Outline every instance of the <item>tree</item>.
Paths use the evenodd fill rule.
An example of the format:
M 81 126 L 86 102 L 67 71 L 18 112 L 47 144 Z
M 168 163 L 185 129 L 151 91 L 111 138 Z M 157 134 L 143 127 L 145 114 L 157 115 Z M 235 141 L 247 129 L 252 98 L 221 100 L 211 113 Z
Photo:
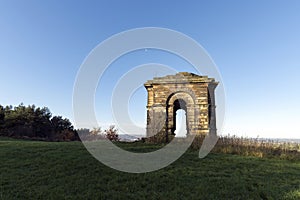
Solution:
M 96 136 L 102 134 L 102 132 L 101 127 L 96 128 L 95 126 L 93 129 L 93 130 L 90 131 L 90 134 L 94 136 Z
M 4 123 L 5 111 L 3 106 L 1 104 L 0 107 L 0 136 L 4 125 Z
M 28 106 L 28 109 L 32 116 L 30 119 L 30 123 L 34 130 L 35 136 L 36 137 L 48 138 L 50 135 L 50 134 L 52 131 L 51 121 L 50 120 L 52 115 L 50 111 L 47 107 L 39 108 L 40 107 L 36 108 L 33 104 L 32 106 Z
M 106 130 L 105 131 L 106 138 L 112 141 L 119 141 L 119 138 L 117 132 L 119 131 L 114 127 L 116 126 L 112 125 Z
M 89 136 L 91 131 L 87 128 L 81 128 L 76 130 L 78 134 L 81 138 L 84 138 Z
M 66 118 L 63 119 L 62 116 L 55 116 L 51 119 L 51 123 L 53 132 L 52 138 L 62 140 L 77 140 L 79 139 L 78 134 L 74 129 L 72 123 Z
M 73 130 L 73 128 L 72 123 L 68 120 L 70 119 L 64 118 L 63 120 L 62 116 L 54 116 L 51 120 L 51 122 L 52 126 L 55 131 L 56 132 L 60 132 L 66 129 L 67 130 Z

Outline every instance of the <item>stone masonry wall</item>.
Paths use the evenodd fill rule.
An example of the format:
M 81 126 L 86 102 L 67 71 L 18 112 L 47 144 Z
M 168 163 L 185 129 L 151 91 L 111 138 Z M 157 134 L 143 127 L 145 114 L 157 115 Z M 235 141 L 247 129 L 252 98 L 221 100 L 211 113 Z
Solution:
M 148 92 L 147 109 L 147 137 L 152 136 L 157 133 L 162 134 L 174 135 L 176 116 L 176 111 L 183 108 L 186 112 L 187 120 L 187 130 L 188 134 L 206 134 L 211 133 L 216 134 L 215 99 L 215 94 L 214 96 L 215 89 L 218 83 L 213 78 L 209 78 L 206 76 L 198 76 L 198 75 L 186 72 L 180 72 L 175 75 L 171 75 L 163 77 L 156 77 L 152 80 L 147 81 L 144 85 Z

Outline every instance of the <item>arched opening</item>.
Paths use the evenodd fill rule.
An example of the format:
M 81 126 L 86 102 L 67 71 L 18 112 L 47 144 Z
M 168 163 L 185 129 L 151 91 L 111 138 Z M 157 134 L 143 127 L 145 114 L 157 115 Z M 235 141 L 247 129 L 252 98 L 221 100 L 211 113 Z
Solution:
M 168 135 L 172 135 L 176 137 L 187 137 L 194 129 L 195 112 L 194 107 L 195 102 L 193 96 L 194 98 L 194 95 L 187 92 L 182 91 L 178 91 L 180 92 L 173 93 L 168 96 L 166 103 L 167 104 L 166 109 L 166 127 L 165 132 L 166 142 L 168 142 Z M 182 129 L 183 129 L 182 133 L 177 132 L 181 129 L 177 125 L 177 130 L 175 134 L 176 126 L 176 124 L 180 124 L 183 125 Z M 178 109 L 183 111 L 180 111 L 177 113 Z
M 186 102 L 182 99 L 176 99 L 173 104 L 173 121 L 172 134 L 176 135 L 174 136 L 177 137 L 183 137 L 187 135 L 187 111 Z
M 178 138 L 186 137 L 187 135 L 187 124 L 186 111 L 182 109 L 178 109 L 176 112 L 175 128 L 174 135 L 175 133 L 175 137 L 180 137 Z

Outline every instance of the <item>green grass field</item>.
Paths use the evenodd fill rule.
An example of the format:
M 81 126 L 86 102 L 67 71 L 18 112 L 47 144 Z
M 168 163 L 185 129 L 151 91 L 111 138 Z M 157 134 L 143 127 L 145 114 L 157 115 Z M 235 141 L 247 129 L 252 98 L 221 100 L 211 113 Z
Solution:
M 80 142 L 48 142 L 26 141 L 0 138 L 0 199 L 300 199 L 300 161 L 291 161 L 282 159 L 247 157 L 225 154 L 210 154 L 204 159 L 198 159 L 198 151 L 188 151 L 176 162 L 165 168 L 155 172 L 140 174 L 131 174 L 116 171 L 105 166 L 92 157 Z M 133 151 L 145 151 L 160 148 L 156 145 L 134 144 L 118 144 L 125 149 L 129 149 Z

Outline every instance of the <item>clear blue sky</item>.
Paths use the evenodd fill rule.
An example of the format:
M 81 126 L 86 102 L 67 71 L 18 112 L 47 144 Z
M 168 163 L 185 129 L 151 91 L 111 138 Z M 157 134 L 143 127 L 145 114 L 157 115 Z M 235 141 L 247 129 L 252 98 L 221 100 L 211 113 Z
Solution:
M 299 76 L 300 72 L 300 1 L 255 0 L 243 1 L 234 0 L 224 1 L 131 1 L 53 1 L 20 1 L 9 0 L 0 2 L 0 70 L 1 74 L 0 89 L 0 105 L 32 104 L 49 107 L 54 115 L 62 115 L 72 120 L 72 91 L 77 72 L 84 59 L 93 48 L 102 41 L 116 33 L 134 28 L 151 26 L 168 28 L 182 32 L 199 42 L 208 52 L 215 62 L 221 73 L 226 91 L 227 102 L 225 128 L 226 133 L 248 136 L 300 138 L 300 88 Z M 133 66 L 150 62 L 157 62 L 169 65 L 180 71 L 189 71 L 189 67 L 181 60 L 174 56 L 155 51 L 144 52 L 140 51 L 124 57 L 115 62 L 111 72 L 106 75 L 105 89 L 113 88 L 115 82 L 119 77 Z M 129 107 L 133 120 L 140 124 L 145 123 L 146 91 L 140 88 L 133 97 Z M 104 124 L 112 122 L 109 107 L 96 104 L 99 121 Z M 96 95 L 96 101 L 106 99 L 104 95 Z M 100 81 L 99 89 L 103 86 Z

